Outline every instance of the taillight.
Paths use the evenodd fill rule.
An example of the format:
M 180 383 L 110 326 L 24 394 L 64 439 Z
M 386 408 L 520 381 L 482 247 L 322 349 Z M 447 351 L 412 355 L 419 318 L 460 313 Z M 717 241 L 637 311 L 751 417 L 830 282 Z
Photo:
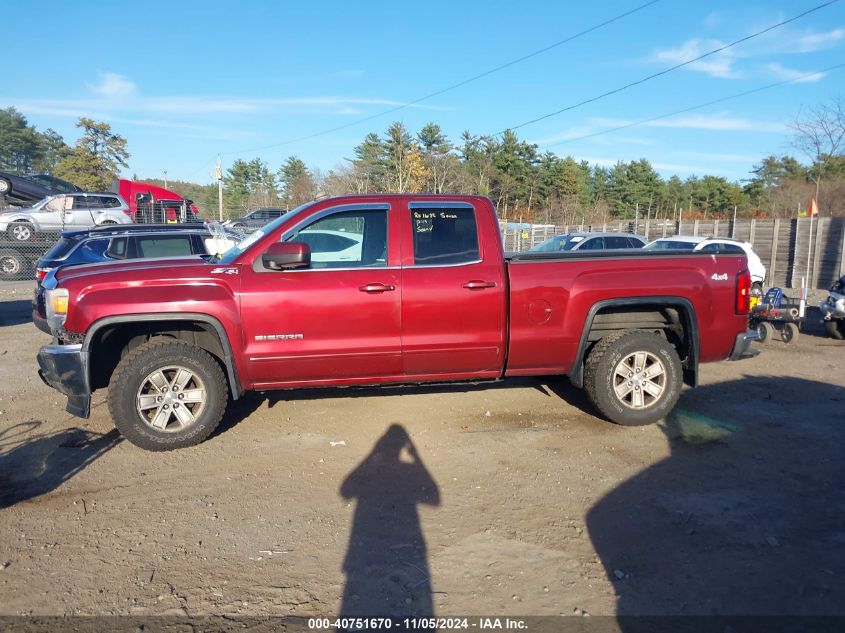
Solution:
M 36 268 L 36 278 L 39 283 L 43 281 L 46 275 L 49 271 L 51 269 L 47 268 L 43 268 L 40 267 Z
M 747 269 L 738 273 L 736 277 L 736 314 L 741 315 L 747 315 L 750 310 L 750 301 L 751 277 L 750 273 Z

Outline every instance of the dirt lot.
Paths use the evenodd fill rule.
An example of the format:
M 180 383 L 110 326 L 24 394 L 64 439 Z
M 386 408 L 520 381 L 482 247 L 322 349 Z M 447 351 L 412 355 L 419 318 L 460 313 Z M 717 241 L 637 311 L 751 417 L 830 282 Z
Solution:
M 0 614 L 264 614 L 333 615 L 340 613 L 545 615 L 604 614 L 845 614 L 845 345 L 810 331 L 790 346 L 773 340 L 756 360 L 703 366 L 703 387 L 685 390 L 675 414 L 664 425 L 624 429 L 596 418 L 579 392 L 562 380 L 525 380 L 500 386 L 439 389 L 296 392 L 250 397 L 236 404 L 215 436 L 196 448 L 162 454 L 147 453 L 119 439 L 99 393 L 89 421 L 66 415 L 63 399 L 36 377 L 34 354 L 48 339 L 28 322 L 30 283 L 0 286 Z

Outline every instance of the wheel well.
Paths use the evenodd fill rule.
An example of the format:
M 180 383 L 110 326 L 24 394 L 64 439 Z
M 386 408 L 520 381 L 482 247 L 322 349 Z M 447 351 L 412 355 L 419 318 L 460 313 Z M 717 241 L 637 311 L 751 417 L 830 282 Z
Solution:
M 106 387 L 118 363 L 129 351 L 155 337 L 169 337 L 190 343 L 207 351 L 219 362 L 225 374 L 226 370 L 226 353 L 222 343 L 214 327 L 209 323 L 190 321 L 149 321 L 143 322 L 109 324 L 97 330 L 88 343 L 91 390 Z
M 576 365 L 569 377 L 579 387 L 583 381 L 583 365 L 593 346 L 601 339 L 611 334 L 627 330 L 649 331 L 663 336 L 676 350 L 682 362 L 685 382 L 694 386 L 697 381 L 697 332 L 694 311 L 687 305 L 658 301 L 653 303 L 645 302 L 624 305 L 614 304 L 601 307 L 596 310 L 583 337 Z

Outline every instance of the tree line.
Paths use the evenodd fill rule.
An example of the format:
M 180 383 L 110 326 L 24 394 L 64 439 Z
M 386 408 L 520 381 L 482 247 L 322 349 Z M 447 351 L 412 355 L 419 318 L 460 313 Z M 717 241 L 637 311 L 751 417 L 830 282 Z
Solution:
M 641 218 L 692 219 L 740 217 L 794 217 L 805 210 L 811 197 L 816 195 L 822 215 L 845 215 L 845 120 L 841 99 L 808 110 L 793 123 L 795 145 L 805 161 L 790 155 L 764 157 L 751 171 L 748 179 L 738 182 L 714 175 L 663 178 L 646 159 L 621 161 L 612 166 L 592 165 L 569 156 L 561 157 L 520 139 L 512 130 L 499 136 L 475 135 L 466 130 L 456 142 L 450 139 L 437 123 L 428 123 L 413 135 L 402 122 L 392 122 L 383 134 L 369 132 L 353 150 L 353 156 L 325 173 L 307 166 L 298 156 L 290 156 L 275 170 L 262 158 L 234 160 L 223 175 L 224 205 L 228 216 L 237 215 L 255 208 L 273 206 L 292 208 L 319 195 L 339 195 L 349 193 L 453 193 L 486 195 L 495 201 L 501 217 L 511 220 L 550 224 L 599 223 L 619 219 Z M 76 124 L 83 132 L 72 148 L 53 129 L 40 132 L 13 108 L 0 111 L 0 170 L 20 172 L 48 171 L 89 190 L 107 189 L 129 157 L 126 140 L 111 131 L 110 125 L 83 118 Z M 196 202 L 206 215 L 214 216 L 217 205 L 217 185 L 170 181 L 167 187 Z M 143 179 L 161 185 L 161 179 Z

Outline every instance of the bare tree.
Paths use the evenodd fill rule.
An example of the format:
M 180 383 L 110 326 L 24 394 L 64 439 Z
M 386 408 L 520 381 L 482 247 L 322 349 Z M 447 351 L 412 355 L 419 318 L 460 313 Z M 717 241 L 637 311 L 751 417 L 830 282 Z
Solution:
M 812 161 L 812 165 L 808 173 L 815 184 L 815 197 L 818 203 L 821 181 L 828 163 L 833 158 L 840 155 L 845 147 L 845 107 L 841 95 L 828 103 L 819 105 L 809 110 L 806 116 L 799 115 L 790 126 L 795 133 L 795 146 L 807 156 Z

